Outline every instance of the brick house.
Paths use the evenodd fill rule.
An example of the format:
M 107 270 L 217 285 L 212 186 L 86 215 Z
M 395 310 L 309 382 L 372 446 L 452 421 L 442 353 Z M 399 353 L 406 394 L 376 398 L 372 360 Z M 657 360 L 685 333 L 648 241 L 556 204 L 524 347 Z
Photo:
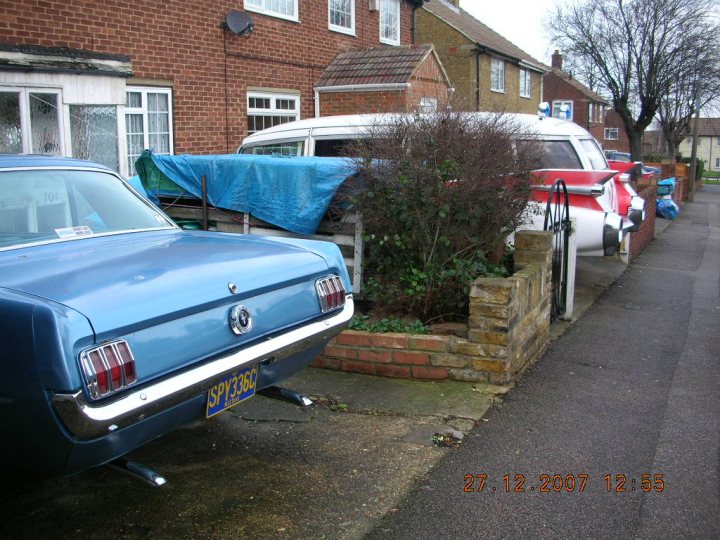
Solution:
M 455 89 L 456 106 L 466 110 L 491 111 L 500 111 L 535 114 L 542 99 L 542 76 L 549 68 L 531 56 L 459 7 L 459 0 L 431 0 L 417 10 L 416 43 L 433 43 Z
M 577 80 L 571 74 L 563 70 L 563 58 L 557 49 L 552 56 L 551 69 L 544 77 L 543 85 L 544 93 L 544 100 L 550 105 L 552 117 L 566 118 L 586 129 L 607 149 L 624 150 L 619 147 L 620 137 L 625 135 L 619 116 L 612 111 L 608 113 L 609 102 Z M 606 121 L 610 122 L 607 126 Z
M 593 134 L 602 145 L 604 149 L 630 153 L 630 143 L 622 119 L 618 113 L 612 109 L 608 109 L 605 114 L 603 130 L 596 129 Z
M 339 110 L 329 103 L 344 92 L 315 83 L 341 52 L 382 48 L 406 49 L 411 45 L 417 11 L 424 0 L 196 0 L 168 0 L 159 11 L 157 1 L 109 2 L 21 0 L 6 4 L 0 16 L 0 152 L 38 152 L 86 157 L 103 162 L 124 174 L 133 174 L 134 160 L 146 147 L 158 153 L 204 154 L 233 152 L 246 134 L 268 126 Z M 403 83 L 356 85 L 343 94 L 344 111 L 364 112 L 373 98 L 378 107 L 390 101 L 393 108 L 414 109 L 424 98 L 435 99 L 447 92 L 447 81 L 433 52 L 425 50 Z M 323 111 L 321 99 L 327 101 L 328 111 Z

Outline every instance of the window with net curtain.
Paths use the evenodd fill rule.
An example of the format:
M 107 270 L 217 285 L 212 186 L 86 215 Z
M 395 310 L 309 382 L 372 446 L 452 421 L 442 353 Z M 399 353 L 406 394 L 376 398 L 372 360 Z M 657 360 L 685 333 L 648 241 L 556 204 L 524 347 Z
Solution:
M 252 11 L 256 11 L 270 15 L 275 15 L 291 19 L 296 20 L 298 16 L 298 0 L 244 0 L 245 9 Z
M 491 90 L 499 92 L 504 92 L 505 88 L 505 63 L 502 59 L 496 58 L 492 58 L 491 63 Z
M 172 105 L 170 88 L 150 88 L 128 87 L 126 94 L 126 103 L 125 114 L 128 169 L 130 175 L 136 174 L 134 163 L 144 150 L 148 149 L 157 154 L 169 155 L 173 153 L 172 132 Z
M 355 0 L 328 0 L 329 20 L 329 29 L 343 33 L 354 34 L 355 30 Z
M 396 45 L 400 44 L 400 0 L 380 0 L 380 41 L 387 44 Z

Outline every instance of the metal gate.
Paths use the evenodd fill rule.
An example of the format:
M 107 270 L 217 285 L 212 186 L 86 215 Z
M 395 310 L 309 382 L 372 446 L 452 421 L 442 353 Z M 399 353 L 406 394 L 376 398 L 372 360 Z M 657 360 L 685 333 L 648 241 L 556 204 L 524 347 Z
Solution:
M 554 321 L 565 313 L 567 296 L 568 278 L 569 243 L 571 224 L 569 216 L 569 205 L 567 188 L 564 180 L 558 179 L 554 183 L 549 193 L 545 213 L 544 230 L 553 232 L 552 283 L 552 297 L 551 320 Z

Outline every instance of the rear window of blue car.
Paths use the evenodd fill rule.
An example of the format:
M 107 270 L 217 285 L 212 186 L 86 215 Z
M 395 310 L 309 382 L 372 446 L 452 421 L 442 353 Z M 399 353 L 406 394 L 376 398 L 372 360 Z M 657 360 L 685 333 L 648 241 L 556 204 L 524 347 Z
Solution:
M 27 170 L 0 171 L 0 249 L 40 242 L 71 239 L 110 233 L 172 227 L 165 217 L 141 199 L 118 178 L 111 174 L 100 171 L 87 170 L 25 169 Z

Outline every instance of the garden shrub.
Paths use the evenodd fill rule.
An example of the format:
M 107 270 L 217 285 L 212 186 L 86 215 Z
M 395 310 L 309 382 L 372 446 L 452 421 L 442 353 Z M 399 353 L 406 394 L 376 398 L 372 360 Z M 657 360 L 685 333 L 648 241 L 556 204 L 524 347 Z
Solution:
M 506 114 L 479 115 L 448 111 L 437 114 L 392 116 L 388 125 L 374 128 L 351 151 L 358 157 L 355 179 L 355 201 L 363 217 L 365 250 L 363 291 L 373 300 L 399 315 L 411 315 L 423 321 L 454 320 L 467 316 L 469 291 L 472 281 L 480 276 L 506 275 L 504 268 L 488 262 L 508 236 L 523 223 L 530 192 L 530 171 L 537 167 L 540 145 L 529 139 Z

